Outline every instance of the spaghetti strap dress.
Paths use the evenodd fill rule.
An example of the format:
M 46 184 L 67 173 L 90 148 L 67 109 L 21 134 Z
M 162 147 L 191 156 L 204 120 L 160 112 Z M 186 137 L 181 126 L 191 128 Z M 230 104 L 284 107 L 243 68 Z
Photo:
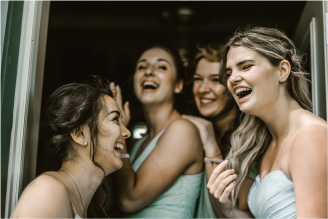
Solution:
M 134 213 L 127 213 L 123 216 L 130 218 L 193 218 L 195 209 L 196 201 L 199 196 L 202 177 L 202 173 L 192 175 L 183 175 L 179 176 L 173 184 L 162 194 L 158 197 L 151 203 L 147 206 L 139 211 Z M 154 137 L 149 144 L 132 165 L 132 167 L 136 172 L 156 146 L 158 140 L 166 130 L 164 129 Z M 130 153 L 130 159 L 131 163 L 134 160 L 136 153 L 141 145 L 148 138 L 147 134 L 143 139 L 139 140 L 132 149 Z

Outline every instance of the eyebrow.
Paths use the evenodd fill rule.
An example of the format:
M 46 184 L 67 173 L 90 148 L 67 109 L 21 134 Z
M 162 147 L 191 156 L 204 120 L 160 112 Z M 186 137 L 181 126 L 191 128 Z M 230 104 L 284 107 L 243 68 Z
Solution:
M 109 116 L 110 114 L 115 113 L 120 117 L 121 114 L 120 113 L 118 110 L 115 110 L 108 113 Z
M 244 60 L 237 63 L 236 66 L 238 66 L 238 67 L 246 63 L 247 62 L 254 62 L 256 61 L 250 59 L 248 60 Z M 231 70 L 231 68 L 227 67 L 229 68 L 224 69 L 227 70 Z
M 217 76 L 219 76 L 219 73 L 210 73 L 210 77 Z M 195 72 L 193 76 L 202 76 L 201 73 L 199 73 Z
M 157 61 L 163 61 L 169 63 L 168 60 L 164 59 L 157 59 Z
M 235 65 L 240 66 L 247 62 L 254 62 L 254 60 L 244 60 L 239 62 Z
M 146 59 L 141 59 L 143 60 L 140 60 L 136 63 L 145 62 L 146 62 Z
M 163 61 L 169 63 L 168 60 L 160 58 L 156 60 L 159 61 Z M 137 64 L 141 62 L 145 62 L 148 60 L 144 59 L 142 59 L 138 61 Z

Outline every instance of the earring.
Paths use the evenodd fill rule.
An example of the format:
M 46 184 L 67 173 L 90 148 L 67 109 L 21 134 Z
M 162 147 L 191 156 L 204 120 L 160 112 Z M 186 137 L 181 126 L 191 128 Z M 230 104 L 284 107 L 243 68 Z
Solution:
M 182 91 L 178 88 L 176 88 L 175 91 L 176 93 L 180 93 Z
M 285 81 L 285 78 L 283 76 L 282 81 Z
M 87 145 L 88 141 L 87 143 L 87 139 L 86 141 L 85 139 L 84 144 Z

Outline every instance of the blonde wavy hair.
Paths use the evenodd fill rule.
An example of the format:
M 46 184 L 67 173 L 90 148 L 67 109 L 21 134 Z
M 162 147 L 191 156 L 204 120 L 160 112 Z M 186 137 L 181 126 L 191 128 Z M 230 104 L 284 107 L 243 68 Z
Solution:
M 291 66 L 291 71 L 287 81 L 287 90 L 289 95 L 299 103 L 301 107 L 312 112 L 312 106 L 309 89 L 309 81 L 306 77 L 307 74 L 304 70 L 303 65 L 304 65 L 302 53 L 298 51 L 294 44 L 285 33 L 275 28 L 259 27 L 247 27 L 236 31 L 234 35 L 229 39 L 225 46 L 222 59 L 222 63 L 220 71 L 220 79 L 222 84 L 227 85 L 226 71 L 227 53 L 232 46 L 240 46 L 245 47 L 257 52 L 268 60 L 272 66 L 278 66 L 282 60 L 286 60 L 290 62 Z M 257 117 L 248 114 L 242 113 L 240 126 L 234 132 L 231 137 L 231 148 L 227 157 L 229 161 L 229 168 L 234 169 L 237 174 L 236 184 L 231 194 L 233 206 L 235 206 L 239 191 L 242 184 L 248 174 L 251 165 L 254 161 L 259 159 L 263 155 L 272 139 L 272 137 L 264 122 Z

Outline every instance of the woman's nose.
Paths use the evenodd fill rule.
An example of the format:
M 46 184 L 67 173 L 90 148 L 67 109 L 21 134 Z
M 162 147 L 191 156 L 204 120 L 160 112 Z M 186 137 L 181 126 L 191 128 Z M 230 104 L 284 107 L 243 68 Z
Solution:
M 241 80 L 242 80 L 242 79 L 241 75 L 237 72 L 233 72 L 235 73 L 231 73 L 230 77 L 228 78 L 228 82 L 232 83 L 233 84 Z
M 200 84 L 199 91 L 201 93 L 209 92 L 210 91 L 210 87 L 208 81 L 205 80 Z
M 148 66 L 145 71 L 145 75 L 148 76 L 154 75 L 153 74 L 153 68 L 150 66 Z
M 122 130 L 122 137 L 126 138 L 125 139 L 130 137 L 131 136 L 131 132 L 122 124 L 121 128 Z

